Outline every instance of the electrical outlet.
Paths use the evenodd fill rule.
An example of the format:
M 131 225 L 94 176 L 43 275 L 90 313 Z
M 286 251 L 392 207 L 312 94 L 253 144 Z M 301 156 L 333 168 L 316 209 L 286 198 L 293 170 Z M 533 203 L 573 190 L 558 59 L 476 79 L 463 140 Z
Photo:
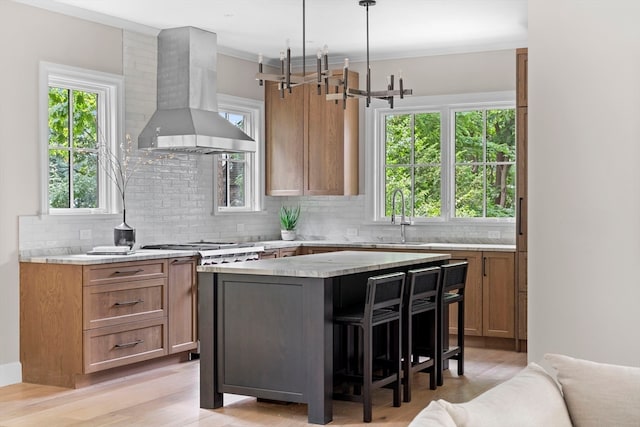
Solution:
M 236 226 L 236 230 L 237 232 L 241 232 L 245 231 L 245 225 L 242 223 L 238 223 Z
M 358 229 L 356 228 L 347 228 L 347 236 L 352 237 L 356 237 L 358 234 Z
M 493 239 L 500 239 L 501 237 L 501 232 L 499 231 L 489 231 L 488 234 L 488 238 Z
M 90 229 L 83 229 L 79 231 L 79 236 L 80 240 L 88 240 L 92 238 L 92 230 Z

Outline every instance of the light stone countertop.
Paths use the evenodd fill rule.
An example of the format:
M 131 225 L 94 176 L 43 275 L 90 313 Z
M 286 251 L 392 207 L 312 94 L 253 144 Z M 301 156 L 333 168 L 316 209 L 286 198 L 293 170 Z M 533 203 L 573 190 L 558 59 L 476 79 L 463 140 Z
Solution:
M 138 249 L 134 253 L 127 255 L 100 255 L 74 254 L 43 256 L 21 257 L 20 262 L 42 263 L 61 264 L 88 265 L 147 260 L 154 259 L 191 256 L 198 255 L 196 251 L 157 250 L 156 250 Z
M 515 251 L 515 245 L 482 244 L 474 243 L 428 243 L 412 242 L 404 243 L 358 242 L 323 240 L 296 240 L 292 241 L 274 240 L 268 241 L 253 242 L 257 245 L 261 245 L 268 249 L 275 249 L 302 246 L 348 248 L 354 248 L 420 250 L 427 250 L 448 251 L 453 250 L 476 251 L 498 251 L 511 252 Z M 103 255 L 69 254 L 30 256 L 20 256 L 20 262 L 84 265 L 112 263 L 174 257 L 194 256 L 198 254 L 197 251 L 185 251 L 138 249 L 131 255 Z
M 450 254 L 435 254 L 404 252 L 390 252 L 340 251 L 335 252 L 287 257 L 217 265 L 198 266 L 196 271 L 204 273 L 224 273 L 315 278 L 325 278 L 405 266 L 413 264 L 447 260 L 451 257 Z
M 359 248 L 394 249 L 439 250 L 443 250 L 486 251 L 511 252 L 515 251 L 515 245 L 503 244 L 463 243 L 434 243 L 412 242 L 403 243 L 381 242 L 362 242 L 342 241 L 320 240 L 315 241 L 307 240 L 296 240 L 292 241 L 275 240 L 271 241 L 255 242 L 262 245 L 267 249 L 273 249 L 299 246 Z

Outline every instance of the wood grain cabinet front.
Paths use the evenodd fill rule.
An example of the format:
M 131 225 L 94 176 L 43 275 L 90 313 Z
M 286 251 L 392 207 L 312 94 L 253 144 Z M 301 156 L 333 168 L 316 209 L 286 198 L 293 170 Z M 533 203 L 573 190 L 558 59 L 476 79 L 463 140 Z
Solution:
M 196 314 L 196 259 L 192 257 L 87 265 L 20 263 L 20 334 L 23 381 L 67 387 L 75 387 L 93 382 L 92 375 L 100 371 L 102 378 L 104 372 L 112 368 L 119 368 L 174 353 L 186 352 L 197 347 Z
M 196 260 L 193 256 L 168 259 L 168 294 L 169 306 L 168 325 L 169 353 L 176 353 L 197 349 L 197 305 Z
M 90 373 L 162 356 L 167 354 L 167 321 L 165 317 L 149 320 L 93 329 L 85 330 L 83 334 L 84 350 L 84 373 Z
M 91 329 L 159 317 L 165 317 L 167 312 L 167 292 L 166 279 L 162 278 L 151 279 L 105 284 L 106 285 L 87 286 L 83 287 L 83 325 L 84 329 Z
M 516 82 L 517 116 L 516 127 L 517 143 L 516 192 L 518 202 L 516 216 L 516 260 L 518 296 L 517 325 L 517 350 L 526 351 L 527 327 L 527 263 L 528 239 L 528 144 L 528 48 L 516 49 Z
M 327 101 L 323 85 L 322 94 L 318 95 L 315 86 L 306 85 L 293 88 L 291 93 L 285 92 L 282 98 L 276 82 L 265 82 L 266 170 L 265 174 L 266 194 L 275 196 L 314 195 L 358 195 L 358 146 L 359 140 L 358 99 L 348 99 L 346 109 L 341 102 Z M 352 71 L 349 74 L 349 82 L 358 82 L 358 74 Z M 329 91 L 336 91 L 331 86 Z

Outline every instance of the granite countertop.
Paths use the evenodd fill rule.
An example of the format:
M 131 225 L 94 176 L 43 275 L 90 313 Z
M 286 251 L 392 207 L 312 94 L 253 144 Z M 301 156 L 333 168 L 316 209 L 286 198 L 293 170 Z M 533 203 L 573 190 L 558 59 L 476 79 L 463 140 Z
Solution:
M 407 252 L 342 251 L 271 259 L 266 259 L 247 262 L 201 266 L 196 267 L 198 272 L 211 273 L 225 273 L 299 277 L 318 278 L 325 278 L 398 267 L 424 262 L 442 261 L 450 258 L 450 254 L 432 254 Z
M 356 248 L 408 250 L 425 250 L 448 251 L 454 250 L 475 251 L 500 251 L 511 252 L 515 251 L 515 245 L 484 244 L 470 243 L 424 243 L 416 242 L 400 243 L 335 241 L 327 240 L 298 240 L 292 241 L 274 240 L 268 241 L 253 242 L 257 245 L 264 246 L 265 249 L 274 249 L 303 246 L 346 248 Z M 30 256 L 20 256 L 20 262 L 64 264 L 89 265 L 163 258 L 191 256 L 198 255 L 197 251 L 160 250 L 150 249 L 137 249 L 133 254 L 125 255 L 103 255 L 69 254 Z
M 412 242 L 403 243 L 385 242 L 355 242 L 349 241 L 313 240 L 299 240 L 291 241 L 276 240 L 272 241 L 255 242 L 262 245 L 267 249 L 272 249 L 302 246 L 352 248 L 398 249 L 435 250 L 454 250 L 477 251 L 500 251 L 511 252 L 515 251 L 515 245 L 503 244 L 469 243 L 434 243 Z
M 157 250 L 137 249 L 134 253 L 127 255 L 99 255 L 77 254 L 54 255 L 46 256 L 21 257 L 20 262 L 42 263 L 63 264 L 86 265 L 147 260 L 153 259 L 190 256 L 198 255 L 196 251 Z

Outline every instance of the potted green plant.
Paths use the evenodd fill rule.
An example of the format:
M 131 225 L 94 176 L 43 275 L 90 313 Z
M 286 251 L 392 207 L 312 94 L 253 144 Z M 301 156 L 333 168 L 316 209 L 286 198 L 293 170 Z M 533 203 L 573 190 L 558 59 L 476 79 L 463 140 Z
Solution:
M 281 226 L 281 235 L 283 240 L 294 240 L 296 236 L 296 232 L 295 229 L 299 218 L 300 212 L 300 206 L 290 207 L 283 205 L 280 210 L 279 215 Z

